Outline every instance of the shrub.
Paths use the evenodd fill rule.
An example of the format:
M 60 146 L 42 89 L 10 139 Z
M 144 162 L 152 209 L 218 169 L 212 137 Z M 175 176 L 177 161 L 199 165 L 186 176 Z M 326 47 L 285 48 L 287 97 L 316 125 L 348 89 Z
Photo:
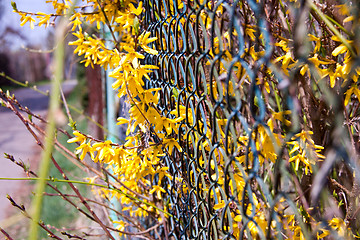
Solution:
M 72 6 L 72 1 L 51 1 L 55 14 L 29 13 L 14 9 L 21 17 L 22 25 L 27 23 L 47 26 L 61 16 L 69 16 L 71 30 L 77 39 L 70 44 L 76 47 L 74 52 L 83 57 L 82 62 L 87 66 L 96 64 L 110 71 L 109 76 L 115 79 L 112 86 L 121 98 L 125 96 L 130 107 L 129 119 L 118 117 L 118 124 L 127 124 L 127 135 L 124 145 L 109 140 L 101 141 L 77 130 L 73 123 L 74 137 L 67 142 L 79 144 L 76 153 L 81 162 L 87 155 L 102 167 L 102 172 L 93 171 L 107 184 L 100 183 L 93 177 L 89 183 L 99 195 L 107 199 L 114 199 L 121 204 L 120 220 L 111 219 L 116 229 L 105 224 L 87 207 L 89 215 L 101 226 L 110 239 L 110 231 L 146 238 L 270 239 L 353 238 L 358 236 L 358 168 L 358 130 L 357 126 L 360 95 L 357 81 L 359 73 L 358 60 L 358 28 L 359 10 L 354 0 L 342 5 L 325 0 L 322 4 L 309 1 L 149 1 L 122 1 L 88 0 Z M 103 37 L 87 34 L 83 27 L 87 23 L 96 25 L 99 32 L 108 31 Z

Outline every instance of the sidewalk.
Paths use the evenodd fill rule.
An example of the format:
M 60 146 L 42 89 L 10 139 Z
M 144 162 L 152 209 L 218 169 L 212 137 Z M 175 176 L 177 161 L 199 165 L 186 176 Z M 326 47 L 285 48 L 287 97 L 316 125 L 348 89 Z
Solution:
M 41 149 L 35 142 L 33 137 L 26 129 L 24 125 L 13 112 L 3 107 L 0 107 L 0 177 L 10 177 L 14 178 L 18 177 L 26 177 L 22 169 L 11 162 L 7 159 L 4 158 L 4 152 L 14 156 L 15 160 L 22 161 L 27 165 L 34 166 L 34 163 L 39 161 L 41 157 L 40 153 Z M 14 91 L 15 96 L 22 105 L 27 107 L 34 113 L 42 116 L 46 116 L 48 104 L 48 97 L 41 94 L 31 89 L 20 89 Z M 26 187 L 25 181 L 0 181 L 0 224 L 7 216 L 7 210 L 12 207 L 6 198 L 6 194 L 13 196 L 20 191 L 22 191 L 21 187 Z M 78 82 L 75 80 L 70 80 L 63 83 L 63 90 L 65 95 L 71 92 Z M 37 88 L 43 91 L 49 90 L 50 85 L 45 85 Z M 33 167 L 32 170 L 36 170 Z

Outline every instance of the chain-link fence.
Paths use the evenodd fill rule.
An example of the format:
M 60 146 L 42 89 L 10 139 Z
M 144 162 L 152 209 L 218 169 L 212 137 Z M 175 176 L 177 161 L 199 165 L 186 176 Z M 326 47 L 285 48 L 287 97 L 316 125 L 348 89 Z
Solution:
M 168 221 L 168 236 L 172 239 L 241 239 L 246 238 L 283 239 L 291 236 L 295 239 L 323 238 L 332 234 L 336 239 L 350 236 L 338 231 L 349 228 L 356 235 L 357 200 L 350 194 L 356 194 L 357 184 L 353 172 L 356 160 L 357 143 L 352 140 L 356 134 L 344 127 L 350 127 L 343 118 L 352 118 L 358 114 L 358 102 L 352 103 L 349 112 L 343 106 L 344 93 L 352 83 L 346 82 L 336 88 L 329 87 L 330 75 L 320 76 L 316 67 L 323 70 L 328 53 L 335 61 L 333 51 L 340 43 L 331 41 L 331 37 L 342 31 L 335 23 L 335 32 L 329 27 L 315 4 L 302 1 L 190 1 L 159 1 L 147 0 L 144 4 L 146 11 L 142 25 L 159 39 L 153 45 L 159 52 L 158 56 L 147 55 L 144 63 L 160 66 L 151 75 L 151 80 L 147 82 L 148 88 L 161 88 L 159 107 L 168 117 L 186 116 L 178 130 L 179 147 L 163 158 L 163 162 L 169 169 L 173 178 L 162 180 L 166 190 L 164 195 L 167 209 L 173 216 Z M 307 37 L 318 37 L 323 52 L 322 63 L 317 65 L 310 59 L 318 41 Z M 324 5 L 336 11 L 335 3 L 324 1 Z M 352 6 L 356 12 L 355 2 Z

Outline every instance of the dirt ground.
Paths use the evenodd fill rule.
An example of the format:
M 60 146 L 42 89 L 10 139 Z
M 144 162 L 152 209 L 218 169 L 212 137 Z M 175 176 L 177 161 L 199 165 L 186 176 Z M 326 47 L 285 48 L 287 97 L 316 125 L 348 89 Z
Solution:
M 14 156 L 17 161 L 22 161 L 32 169 L 35 170 L 41 157 L 41 149 L 35 142 L 33 137 L 26 129 L 24 125 L 13 112 L 2 107 L 0 107 L 0 178 L 17 178 L 26 177 L 22 169 L 4 157 L 4 153 L 6 153 Z M 0 182 L 0 227 L 5 227 L 14 223 L 21 217 L 14 209 L 6 197 L 7 193 L 15 199 L 21 199 L 28 198 L 31 193 L 31 186 L 29 182 L 24 181 L 2 180 Z M 46 116 L 48 104 L 48 97 L 42 95 L 31 89 L 20 89 L 13 92 L 20 103 L 32 110 L 34 113 L 42 116 Z M 63 86 L 63 90 L 65 94 L 70 92 L 76 86 L 76 81 L 66 81 Z M 49 90 L 49 85 L 45 85 L 37 88 L 43 91 Z

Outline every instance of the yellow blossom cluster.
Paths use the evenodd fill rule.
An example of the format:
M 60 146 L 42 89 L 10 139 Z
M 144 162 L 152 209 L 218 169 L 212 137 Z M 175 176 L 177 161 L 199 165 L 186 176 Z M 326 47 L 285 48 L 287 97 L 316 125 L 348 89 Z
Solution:
M 161 214 L 176 207 L 165 202 L 166 194 L 175 190 L 179 198 L 189 192 L 207 198 L 208 207 L 203 214 L 227 215 L 229 226 L 220 226 L 220 219 L 215 225 L 223 232 L 230 232 L 237 240 L 247 228 L 246 238 L 265 238 L 265 233 L 270 232 L 274 235 L 285 232 L 290 239 L 305 239 L 301 223 L 313 224 L 314 220 L 305 213 L 299 218 L 296 211 L 287 209 L 291 206 L 283 199 L 277 203 L 270 202 L 259 183 L 255 183 L 254 171 L 261 172 L 264 184 L 274 180 L 271 174 L 278 161 L 285 160 L 288 168 L 301 177 L 313 174 L 317 164 L 325 158 L 322 146 L 314 142 L 312 127 L 308 122 L 308 116 L 304 116 L 296 133 L 290 136 L 287 130 L 297 123 L 291 122 L 294 111 L 281 107 L 280 84 L 275 77 L 277 73 L 274 69 L 281 69 L 281 74 L 289 78 L 296 71 L 308 82 L 315 80 L 315 85 L 324 80 L 331 90 L 337 86 L 349 85 L 344 98 L 344 107 L 348 105 L 354 94 L 360 101 L 360 91 L 357 85 L 358 69 L 352 70 L 353 50 L 348 47 L 353 41 L 341 39 L 335 35 L 328 39 L 334 46 L 327 54 L 324 48 L 324 39 L 311 32 L 307 35 L 311 48 L 305 61 L 296 60 L 292 39 L 274 35 L 270 64 L 273 69 L 263 64 L 257 65 L 267 53 L 265 47 L 266 38 L 256 22 L 256 17 L 250 13 L 247 23 L 239 23 L 244 31 L 223 27 L 221 17 L 227 11 L 219 1 L 165 1 L 168 8 L 161 13 L 167 16 L 162 22 L 164 29 L 173 27 L 171 15 L 188 9 L 191 4 L 201 8 L 198 13 L 191 12 L 187 19 L 179 18 L 173 32 L 182 32 L 181 24 L 187 24 L 186 32 L 193 25 L 198 37 L 206 39 L 197 51 L 202 51 L 206 57 L 196 65 L 200 77 L 180 90 L 173 88 L 170 97 L 175 103 L 171 110 L 160 108 L 162 88 L 145 88 L 146 81 L 151 81 L 152 72 L 164 66 L 144 64 L 147 55 L 158 56 L 160 51 L 175 51 L 175 45 L 160 34 L 156 36 L 142 27 L 144 9 L 142 1 L 130 0 L 82 0 L 83 6 L 72 7 L 73 1 L 46 0 L 54 6 L 55 14 L 29 13 L 13 8 L 21 17 L 21 25 L 29 23 L 32 28 L 35 24 L 47 26 L 59 16 L 69 14 L 71 31 L 77 39 L 69 44 L 75 47 L 74 52 L 84 59 L 85 66 L 96 64 L 111 71 L 109 76 L 116 79 L 112 86 L 120 98 L 125 95 L 130 106 L 129 119 L 118 118 L 118 124 L 127 124 L 126 139 L 122 145 L 108 141 L 100 141 L 76 130 L 68 143 L 79 143 L 76 152 L 82 161 L 87 155 L 96 163 L 105 163 L 114 173 L 120 183 L 118 191 L 100 189 L 105 198 L 117 197 L 131 217 L 145 217 L 152 213 L 162 222 Z M 328 221 L 330 228 L 317 227 L 317 238 L 321 239 L 329 235 L 329 229 L 343 236 L 348 234 L 342 219 L 334 217 Z M 109 44 L 102 37 L 88 34 L 84 29 L 84 24 L 94 24 L 99 29 L 109 29 L 113 44 Z M 183 153 L 188 161 L 186 173 L 180 177 L 171 175 L 170 167 L 176 168 L 178 159 Z M 189 41 L 187 48 L 195 48 L 195 38 L 189 34 L 189 39 L 182 39 L 176 48 L 185 47 L 185 41 Z M 254 86 L 261 92 L 252 99 L 247 98 Z M 230 114 L 236 111 L 244 115 L 247 121 Z M 125 230 L 126 222 L 116 221 L 120 230 Z M 254 120 L 254 114 L 264 114 L 263 121 Z M 260 112 L 263 99 L 267 100 L 265 113 Z M 249 8 L 245 3 L 237 3 L 240 10 Z M 234 43 L 241 34 L 245 44 Z M 243 105 L 248 100 L 253 100 L 251 109 Z M 202 82 L 201 89 L 195 89 L 196 81 Z M 270 207 L 274 208 L 274 217 L 268 215 Z M 347 16 L 343 22 L 353 21 L 352 16 Z M 177 188 L 173 190 L 167 181 L 171 181 Z M 293 200 L 299 203 L 301 196 L 296 195 Z M 280 1 L 290 5 L 297 1 Z M 173 164 L 169 166 L 164 159 L 170 159 Z M 251 70 L 256 65 L 256 76 Z M 213 27 L 216 33 L 210 37 Z M 187 66 L 191 65 L 190 60 L 186 61 Z M 155 208 L 153 203 L 162 208 Z M 190 80 L 184 77 L 185 82 Z

